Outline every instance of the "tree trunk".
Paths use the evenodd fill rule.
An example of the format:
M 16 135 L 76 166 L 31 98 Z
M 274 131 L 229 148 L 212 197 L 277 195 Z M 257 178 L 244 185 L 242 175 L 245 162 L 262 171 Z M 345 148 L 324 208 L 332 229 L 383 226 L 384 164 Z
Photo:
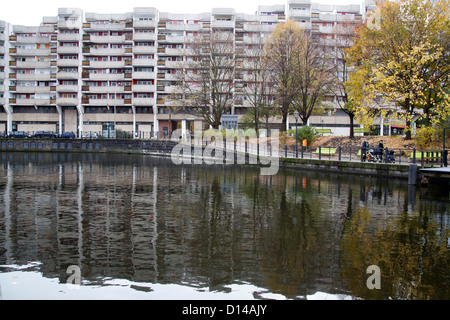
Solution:
M 349 138 L 352 139 L 354 138 L 354 114 L 351 112 L 348 113 L 348 114 L 350 122 L 350 133 Z
M 282 123 L 281 127 L 280 132 L 285 132 L 286 130 L 287 124 L 288 114 L 284 112 L 283 111 L 282 118 Z
M 405 136 L 405 140 L 411 140 L 412 138 L 411 130 L 410 125 L 411 127 L 411 122 L 408 118 L 406 121 Z

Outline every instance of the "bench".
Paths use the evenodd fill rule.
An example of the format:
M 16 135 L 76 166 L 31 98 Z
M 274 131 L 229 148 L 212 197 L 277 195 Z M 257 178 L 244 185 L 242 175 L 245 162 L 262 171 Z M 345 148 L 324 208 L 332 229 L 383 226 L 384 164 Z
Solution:
M 353 131 L 355 133 L 370 133 L 370 130 L 367 128 L 354 128 Z
M 424 159 L 440 158 L 441 156 L 441 152 L 429 152 L 423 151 L 425 152 L 418 151 L 420 152 L 416 152 L 415 154 L 415 158 L 420 160 L 421 158 L 422 160 L 422 154 Z M 412 151 L 411 153 L 410 158 L 413 159 L 414 155 L 414 154 Z
M 331 148 L 325 147 L 321 147 L 320 151 L 321 153 L 321 155 L 334 155 L 336 152 L 337 148 Z M 318 147 L 314 153 L 316 154 L 319 154 L 319 149 Z
M 421 161 L 422 165 L 431 163 L 432 164 L 437 164 L 441 163 L 445 161 L 442 156 L 442 152 L 438 151 L 421 151 L 417 152 L 416 150 L 415 157 L 415 161 L 420 163 Z M 413 159 L 415 153 L 411 152 L 410 158 Z
M 315 129 L 316 133 L 323 134 L 321 135 L 326 134 L 332 134 L 332 130 L 330 129 Z

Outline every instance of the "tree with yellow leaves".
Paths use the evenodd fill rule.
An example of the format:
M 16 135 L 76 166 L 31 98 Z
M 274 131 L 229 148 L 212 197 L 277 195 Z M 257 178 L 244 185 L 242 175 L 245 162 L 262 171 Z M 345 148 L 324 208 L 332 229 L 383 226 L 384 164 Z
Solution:
M 268 39 L 265 44 L 265 58 L 268 63 L 270 69 L 275 76 L 277 102 L 279 103 L 281 111 L 282 121 L 281 131 L 286 131 L 286 126 L 289 113 L 292 105 L 299 93 L 298 83 L 296 79 L 298 67 L 296 58 L 301 50 L 304 42 L 305 35 L 303 30 L 295 20 L 289 19 L 287 22 L 278 24 Z
M 353 69 L 347 84 L 350 96 L 356 106 L 357 117 L 363 122 L 370 124 L 375 116 L 396 118 L 406 122 L 406 139 L 411 138 L 412 119 L 417 116 L 425 125 L 432 125 L 450 116 L 449 66 L 450 58 L 449 47 L 450 41 L 449 0 L 438 0 L 433 5 L 430 1 L 418 0 L 392 0 L 381 3 L 368 19 L 368 23 L 362 25 L 357 32 L 355 44 L 346 52 Z

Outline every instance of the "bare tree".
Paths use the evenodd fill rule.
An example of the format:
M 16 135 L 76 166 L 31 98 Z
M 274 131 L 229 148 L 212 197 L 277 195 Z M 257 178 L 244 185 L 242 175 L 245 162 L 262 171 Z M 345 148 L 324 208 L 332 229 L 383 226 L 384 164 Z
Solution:
M 328 54 L 329 48 L 316 41 L 307 33 L 303 33 L 301 40 L 301 49 L 295 52 L 294 59 L 296 68 L 294 74 L 298 89 L 298 93 L 293 100 L 293 104 L 298 112 L 304 126 L 306 125 L 309 118 L 315 108 L 321 105 L 324 97 L 331 92 L 334 78 L 330 76 L 333 71 L 333 65 Z
M 282 124 L 281 131 L 285 131 L 287 126 L 287 118 L 293 103 L 299 93 L 299 88 L 296 73 L 297 68 L 295 56 L 297 56 L 303 42 L 304 32 L 295 20 L 291 19 L 286 22 L 278 24 L 268 39 L 265 46 L 265 57 L 269 66 L 276 78 L 276 95 L 280 108 L 282 119 Z
M 356 25 L 350 21 L 345 21 L 334 28 L 334 44 L 335 46 L 334 57 L 331 56 L 334 67 L 332 74 L 334 78 L 333 85 L 333 90 L 337 107 L 349 116 L 350 130 L 349 137 L 354 138 L 354 120 L 356 115 L 351 100 L 350 100 L 347 88 L 347 83 L 351 70 L 345 53 L 345 49 L 351 47 L 353 44 L 353 36 Z
M 275 78 L 273 73 L 269 66 L 267 59 L 265 59 L 264 44 L 263 29 L 257 32 L 258 37 L 254 38 L 251 50 L 239 49 L 238 54 L 243 54 L 243 62 L 238 57 L 237 66 L 237 78 L 243 78 L 246 84 L 243 88 L 243 93 L 247 100 L 249 107 L 244 117 L 244 121 L 252 125 L 257 133 L 264 122 L 267 130 L 269 129 L 269 118 L 276 114 L 275 99 Z M 244 63 L 245 59 L 249 61 Z
M 230 113 L 233 103 L 233 97 L 235 66 L 235 61 L 234 34 L 227 32 L 212 31 L 209 33 L 204 33 L 194 37 L 188 42 L 186 53 L 187 60 L 182 63 L 182 70 L 179 74 L 180 79 L 177 91 L 175 95 L 179 98 L 176 104 L 178 108 L 186 110 L 190 109 L 196 114 L 201 116 L 212 128 L 218 129 L 221 122 L 222 114 Z

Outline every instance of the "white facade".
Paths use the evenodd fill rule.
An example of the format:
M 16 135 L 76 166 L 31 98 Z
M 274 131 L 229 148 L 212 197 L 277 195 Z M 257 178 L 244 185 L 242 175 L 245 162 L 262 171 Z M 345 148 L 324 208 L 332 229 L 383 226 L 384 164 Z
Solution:
M 358 23 L 366 10 L 366 5 L 327 6 L 307 1 L 288 0 L 287 5 L 260 6 L 256 14 L 237 13 L 231 8 L 213 8 L 210 13 L 192 14 L 175 14 L 159 11 L 155 8 L 136 8 L 131 12 L 120 14 L 102 14 L 85 12 L 76 8 L 60 8 L 56 17 L 44 17 L 40 26 L 13 26 L 0 21 L 0 103 L 3 107 L 0 116 L 0 131 L 28 131 L 48 130 L 59 132 L 75 132 L 81 135 L 87 132 L 99 132 L 107 126 L 115 124 L 118 129 L 132 133 L 136 137 L 162 136 L 178 128 L 189 130 L 195 121 L 202 121 L 197 115 L 173 113 L 168 97 L 174 93 L 182 63 L 190 58 L 187 46 L 191 37 L 215 30 L 233 33 L 239 72 L 235 83 L 233 112 L 241 117 L 248 107 L 241 89 L 251 81 L 251 69 L 248 62 L 252 60 L 252 49 L 261 34 L 268 36 L 278 23 L 292 17 L 313 35 L 326 41 L 336 36 L 335 28 L 343 21 Z M 310 122 L 315 125 L 329 125 L 335 134 L 346 134 L 343 117 L 323 116 L 319 119 L 312 117 Z M 295 122 L 292 115 L 289 120 L 291 124 Z M 280 119 L 273 119 L 274 123 L 281 123 Z

